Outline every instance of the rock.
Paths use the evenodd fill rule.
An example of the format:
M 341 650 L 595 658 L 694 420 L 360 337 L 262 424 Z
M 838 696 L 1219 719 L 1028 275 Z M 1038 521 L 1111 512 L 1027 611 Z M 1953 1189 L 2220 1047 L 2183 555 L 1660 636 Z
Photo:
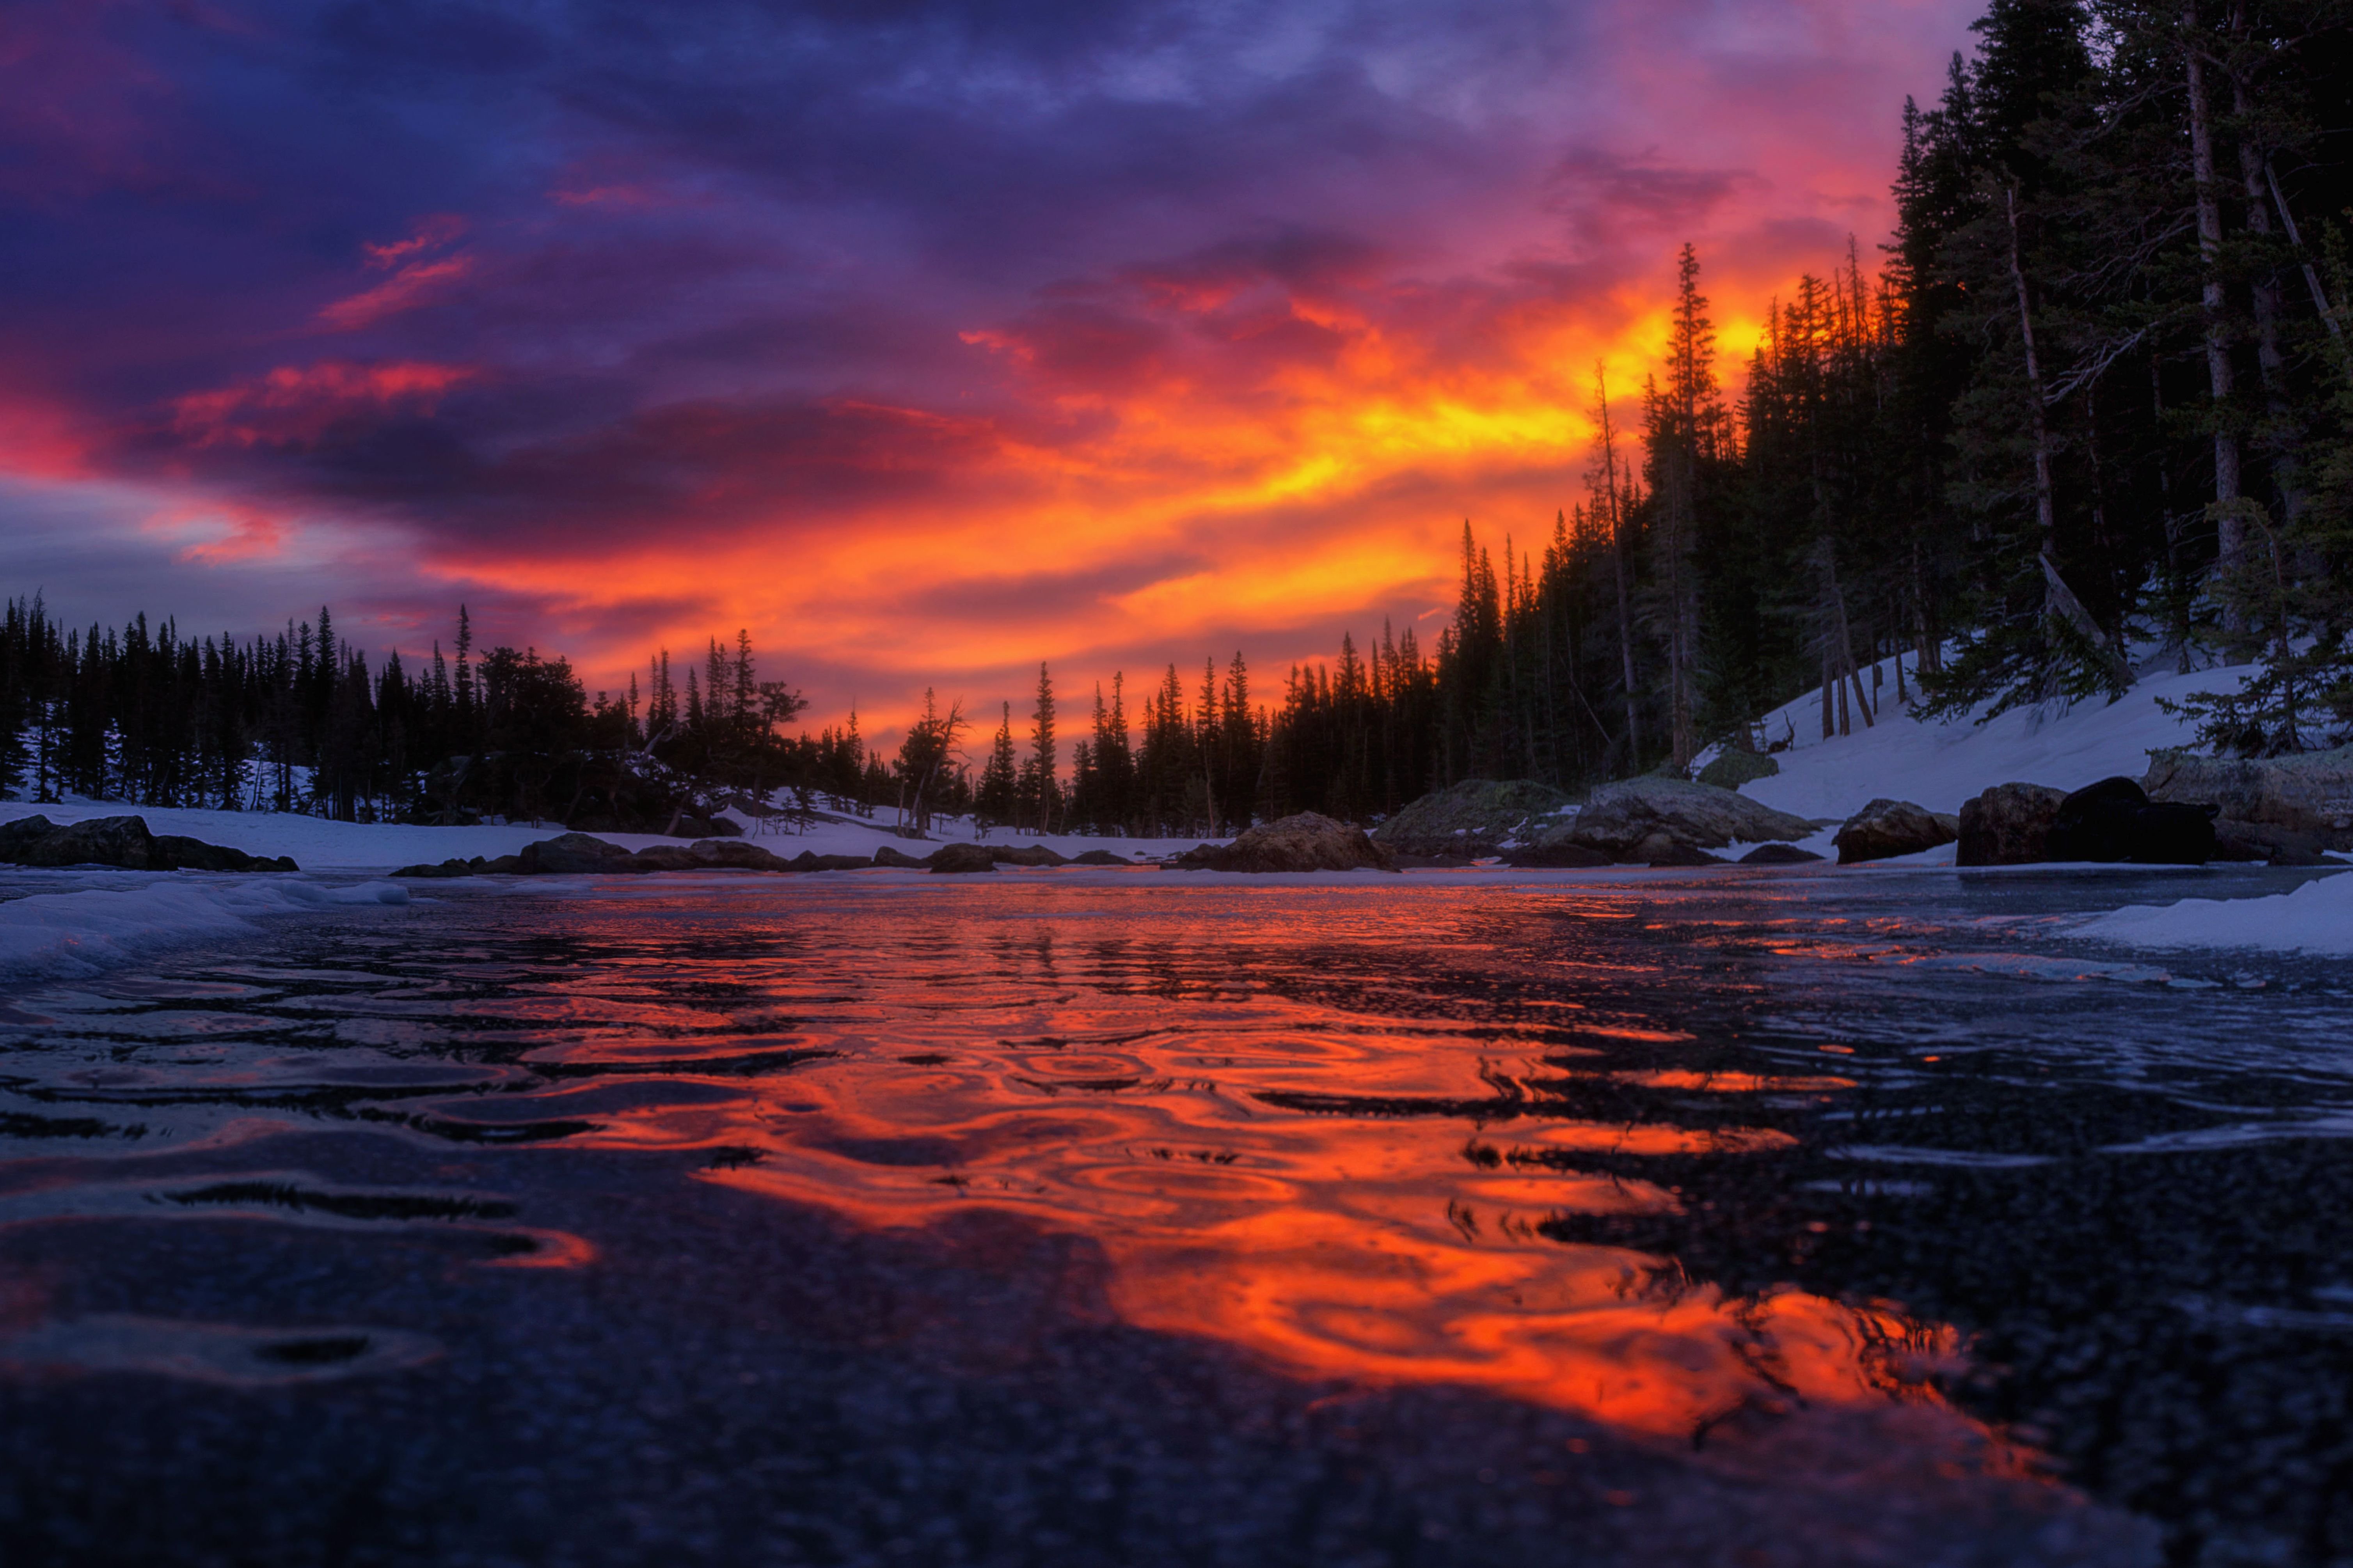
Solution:
M 289 857 L 260 857 L 229 847 L 213 845 L 186 836 L 156 836 L 150 845 L 150 863 L 153 868 L 233 873 L 299 870 L 297 864 Z
M 877 848 L 870 864 L 876 866 L 900 868 L 926 869 L 928 861 L 906 854 L 892 846 L 885 845 Z
M 486 873 L 488 863 L 480 856 L 469 859 L 448 858 L 438 864 L 421 864 L 406 867 L 393 872 L 392 876 L 403 878 L 456 878 Z
M 1804 837 L 1815 831 L 1812 823 L 1770 808 L 1725 788 L 1660 776 L 1645 776 L 1601 787 L 1570 824 L 1538 835 L 1536 847 L 1565 840 L 1601 851 L 1618 862 L 1685 865 L 1715 862 L 1689 858 L 1700 850 L 1720 847 L 1735 840 L 1770 841 Z
M 1134 861 L 1111 851 L 1101 849 L 1092 849 L 1084 852 L 1074 858 L 1072 864 L 1083 866 L 1133 866 Z
M 1825 857 L 1786 843 L 1768 843 L 1751 849 L 1740 858 L 1739 863 L 1745 865 L 1788 865 L 1821 862 Z
M 1934 814 L 1912 803 L 1876 797 L 1844 823 L 1833 839 L 1841 865 L 1871 861 L 1925 851 L 1954 841 L 1959 835 L 1957 819 Z
M 2250 823 L 2223 816 L 2213 822 L 2216 842 L 2212 859 L 2235 862 L 2267 862 L 2274 866 L 2303 867 L 2327 864 L 2318 836 L 2263 824 Z
M 934 874 L 966 874 L 987 872 L 993 873 L 996 868 L 996 856 L 989 847 L 978 844 L 951 843 L 941 847 L 928 858 L 928 869 Z
M 1562 818 L 1572 805 L 1571 797 L 1557 789 L 1536 782 L 1470 780 L 1419 798 L 1381 824 L 1370 837 L 1391 852 L 1426 857 L 1457 855 L 1474 858 L 1499 855 L 1506 844 L 1529 841 L 1549 819 Z
M 569 833 L 525 846 L 515 857 L 518 870 L 525 874 L 625 874 L 652 869 L 650 866 L 638 863 L 628 849 L 586 834 Z
M 2150 801 L 2161 803 L 2215 804 L 2223 819 L 2310 836 L 2325 849 L 2353 850 L 2353 744 L 2330 751 L 2255 760 L 2210 758 L 2178 750 L 2152 752 L 2143 785 Z
M 1658 831 L 1648 837 L 1625 858 L 1627 863 L 1638 863 L 1656 868 L 1693 867 L 1725 864 L 1723 858 L 1709 853 L 1681 837 L 1664 831 Z
M 135 870 L 191 870 L 229 872 L 292 871 L 300 868 L 290 858 L 260 857 L 184 836 L 154 836 L 142 816 L 119 816 L 65 825 L 51 824 L 45 816 L 32 816 L 0 825 L 0 860 L 37 867 L 98 865 Z
M 995 864 L 1009 864 L 1025 867 L 1055 867 L 1071 863 L 1068 859 L 1045 846 L 1034 844 L 1027 847 L 999 846 L 987 847 Z
M 1445 868 L 1466 868 L 1477 863 L 1472 857 L 1465 855 L 1415 855 L 1399 852 L 1394 856 L 1400 869 Z
M 2148 799 L 2136 780 L 2117 775 L 2081 788 L 2065 796 L 2052 822 L 2046 842 L 2046 858 L 2054 861 L 2120 862 L 2129 858 L 2134 817 Z
M 2134 816 L 2127 858 L 2141 864 L 2203 865 L 2212 858 L 2217 838 L 2214 825 L 2218 807 L 2211 804 L 2158 802 L 2142 806 Z
M 1611 864 L 1609 856 L 1587 846 L 1560 838 L 1545 843 L 1517 847 L 1504 853 L 1504 863 L 1515 868 L 1588 868 Z
M 92 819 L 58 826 L 25 846 L 16 858 L 27 866 L 52 867 L 95 864 L 130 869 L 150 869 L 153 837 L 142 817 L 126 816 Z
M 863 857 L 839 855 L 819 855 L 804 850 L 787 864 L 791 869 L 803 872 L 866 869 L 876 864 L 875 860 Z
M 1750 781 L 1778 775 L 1778 763 L 1772 756 L 1756 752 L 1727 748 L 1702 770 L 1696 777 L 1701 784 L 1736 790 Z
M 2057 788 L 2024 783 L 2009 783 L 1995 786 L 1965 802 L 1958 816 L 1958 846 L 1956 863 L 1961 866 L 1992 866 L 2032 863 L 2047 859 L 2047 836 L 2067 795 Z
M 1360 829 L 1314 813 L 1302 813 L 1251 828 L 1225 847 L 1205 846 L 1169 863 L 1183 868 L 1260 873 L 1366 869 L 1398 870 L 1396 859 L 1387 846 L 1376 843 Z
M 785 873 L 795 869 L 792 863 L 760 847 L 744 842 L 723 838 L 696 842 L 688 851 L 699 868 L 739 869 L 770 873 Z

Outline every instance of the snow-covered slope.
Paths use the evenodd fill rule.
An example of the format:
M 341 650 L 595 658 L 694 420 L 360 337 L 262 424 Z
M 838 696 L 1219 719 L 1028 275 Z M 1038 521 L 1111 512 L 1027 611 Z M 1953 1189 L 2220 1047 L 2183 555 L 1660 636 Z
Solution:
M 2072 790 L 2112 775 L 2142 776 L 2150 750 L 2190 744 L 2190 728 L 2159 710 L 2156 700 L 2236 687 L 2241 672 L 2220 669 L 2147 676 L 2114 704 L 2098 698 L 2063 709 L 2014 710 L 1989 722 L 1920 722 L 1894 700 L 1893 665 L 1883 669 L 1884 710 L 1874 726 L 1842 738 L 1821 738 L 1820 694 L 1811 694 L 1768 714 L 1763 728 L 1768 743 L 1794 735 L 1792 748 L 1776 754 L 1779 773 L 1744 785 L 1742 793 L 1773 807 L 1810 818 L 1846 818 L 1874 797 L 1907 800 L 1936 812 L 1956 812 L 1967 798 L 2007 781 L 2034 783 Z

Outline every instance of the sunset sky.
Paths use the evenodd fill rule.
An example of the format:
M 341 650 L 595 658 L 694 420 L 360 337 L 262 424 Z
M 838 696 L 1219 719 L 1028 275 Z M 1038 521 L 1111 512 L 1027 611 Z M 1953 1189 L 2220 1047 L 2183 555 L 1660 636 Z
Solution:
M 1981 0 L 1497 0 L 1491 4 L 827 0 L 809 5 L 60 0 L 0 14 L 0 555 L 8 594 L 35 591 L 75 621 L 176 612 L 184 629 L 250 633 L 331 602 L 344 633 L 372 649 L 421 650 L 468 603 L 485 638 L 565 651 L 595 687 L 617 686 L 657 644 L 685 651 L 742 626 L 826 721 L 857 701 L 871 734 L 893 729 L 927 683 L 992 714 L 1050 659 L 1072 697 L 1094 678 L 1246 650 L 1261 681 L 1389 618 L 1435 636 L 1461 525 L 1538 540 L 1580 492 L 1589 370 L 1602 357 L 1629 402 L 1661 339 L 1674 246 L 1695 241 L 1727 351 L 1745 355 L 1767 298 L 1884 236 L 1903 95 L 1933 96 Z

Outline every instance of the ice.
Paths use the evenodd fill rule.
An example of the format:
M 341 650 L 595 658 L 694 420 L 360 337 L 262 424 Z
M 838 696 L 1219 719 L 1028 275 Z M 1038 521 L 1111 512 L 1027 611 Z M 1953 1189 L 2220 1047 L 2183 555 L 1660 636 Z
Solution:
M 297 877 L 261 876 L 218 879 L 174 876 L 139 886 L 39 894 L 0 903 L 0 975 L 76 976 L 92 974 L 168 946 L 253 930 L 259 921 L 339 906 L 406 904 L 409 896 L 405 887 L 384 881 L 333 886 Z
M 2080 934 L 2131 945 L 2158 948 L 2257 948 L 2328 955 L 2353 954 L 2353 875 L 2329 874 L 2284 894 L 2239 900 L 2187 899 L 2168 905 L 2132 905 L 2084 921 L 2077 929 Z

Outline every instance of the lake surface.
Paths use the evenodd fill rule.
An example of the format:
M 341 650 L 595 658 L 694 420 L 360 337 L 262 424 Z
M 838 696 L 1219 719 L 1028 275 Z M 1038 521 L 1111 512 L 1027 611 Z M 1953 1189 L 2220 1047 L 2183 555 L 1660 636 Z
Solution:
M 459 883 L 407 907 L 343 911 L 95 980 L 0 990 L 0 1554 L 25 1563 L 1954 1563 L 2353 1562 L 2353 979 L 2344 965 L 2268 954 L 2135 955 L 2068 936 L 2074 917 L 2126 902 L 2285 890 L 2290 873 L 2078 876 L 1791 872 L 1407 875 L 1343 888 L 1114 871 Z

